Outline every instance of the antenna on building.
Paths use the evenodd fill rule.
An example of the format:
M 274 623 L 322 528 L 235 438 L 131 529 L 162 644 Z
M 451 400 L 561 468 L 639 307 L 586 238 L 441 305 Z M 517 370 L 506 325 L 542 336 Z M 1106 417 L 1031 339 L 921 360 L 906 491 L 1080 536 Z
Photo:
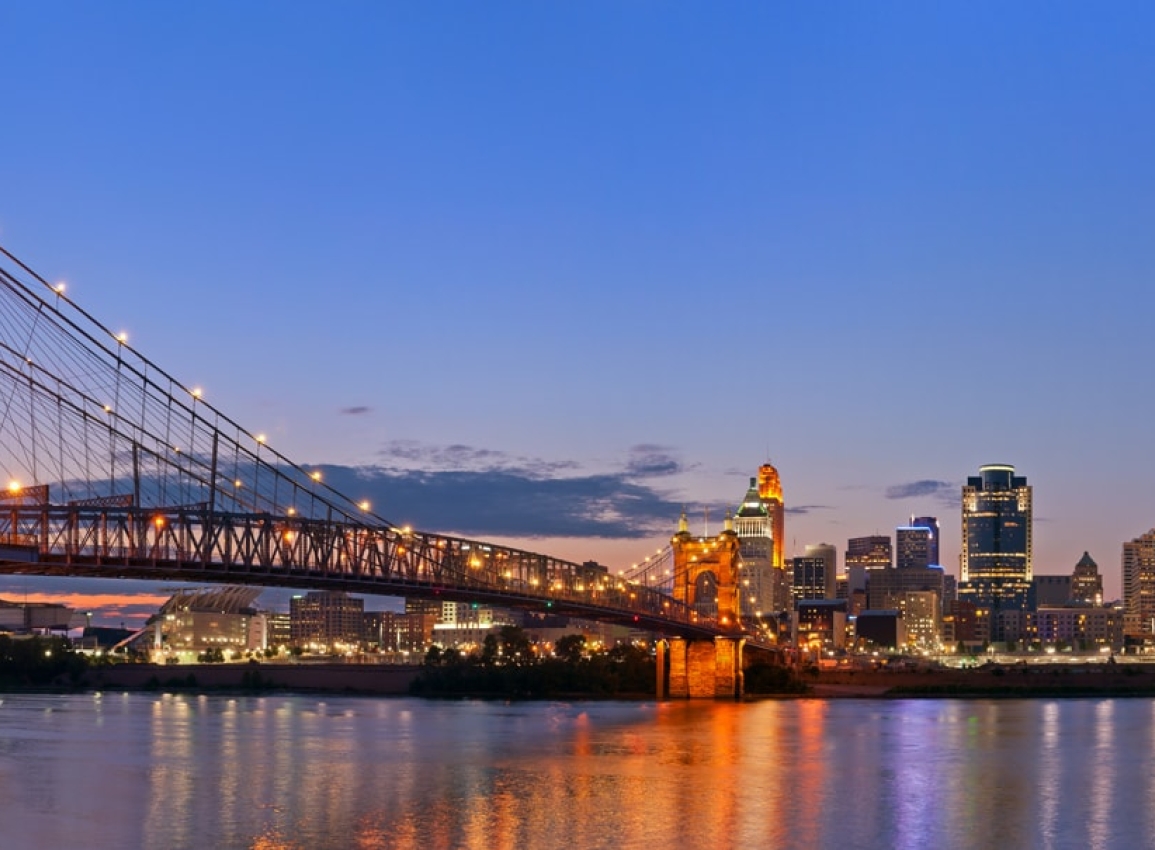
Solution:
M 704 537 L 709 537 L 708 522 L 708 507 L 704 507 Z

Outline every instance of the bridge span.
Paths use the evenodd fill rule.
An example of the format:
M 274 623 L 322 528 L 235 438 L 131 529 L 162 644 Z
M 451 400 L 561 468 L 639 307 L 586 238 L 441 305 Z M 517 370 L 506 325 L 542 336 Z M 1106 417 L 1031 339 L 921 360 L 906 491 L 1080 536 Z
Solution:
M 169 580 L 342 590 L 373 594 L 441 599 L 553 612 L 652 631 L 682 644 L 759 641 L 758 634 L 748 633 L 729 602 L 714 617 L 703 614 L 688 576 L 701 570 L 677 559 L 669 576 L 652 564 L 617 574 L 595 563 L 579 564 L 498 544 L 412 530 L 384 520 L 367 501 L 357 501 L 325 485 L 320 471 L 296 464 L 206 401 L 200 389 L 180 382 L 131 346 L 126 335 L 103 325 L 68 297 L 62 284 L 52 284 L 0 246 L 0 473 L 10 483 L 0 494 L 0 573 Z

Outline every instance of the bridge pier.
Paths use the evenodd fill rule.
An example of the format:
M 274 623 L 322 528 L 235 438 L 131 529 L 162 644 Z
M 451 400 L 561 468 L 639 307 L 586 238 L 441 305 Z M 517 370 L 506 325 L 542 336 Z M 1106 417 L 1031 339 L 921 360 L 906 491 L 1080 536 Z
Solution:
M 659 699 L 740 698 L 744 695 L 743 650 L 745 639 L 741 637 L 718 636 L 712 640 L 688 640 L 684 638 L 672 638 L 667 642 L 658 642 L 657 671 L 657 691 Z

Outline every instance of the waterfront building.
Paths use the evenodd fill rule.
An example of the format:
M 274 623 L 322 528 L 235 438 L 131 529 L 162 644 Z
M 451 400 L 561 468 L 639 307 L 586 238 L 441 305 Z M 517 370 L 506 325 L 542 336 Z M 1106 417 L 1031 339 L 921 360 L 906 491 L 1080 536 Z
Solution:
M 1122 563 L 1125 621 L 1124 625 L 1126 636 L 1150 639 L 1155 633 L 1155 528 L 1133 540 L 1123 544 Z
M 890 537 L 885 535 L 872 535 L 863 537 L 849 538 L 845 555 L 845 567 L 848 574 L 852 567 L 862 567 L 869 571 L 892 568 L 893 562 L 892 546 Z
M 1038 641 L 1047 646 L 1064 646 L 1077 650 L 1090 650 L 1105 647 L 1117 652 L 1123 648 L 1123 619 L 1119 612 L 1112 608 L 1082 606 L 1040 607 L 1036 615 Z
M 337 642 L 357 644 L 362 640 L 364 623 L 364 600 L 359 597 L 353 597 L 342 591 L 313 591 L 303 595 L 293 596 L 290 601 L 290 616 L 292 640 L 295 644 L 312 643 L 327 645 Z
M 969 478 L 962 491 L 962 536 L 960 596 L 991 612 L 992 640 L 1005 640 L 1001 625 L 1006 621 L 997 614 L 1003 610 L 1024 611 L 1028 609 L 1033 568 L 1032 559 L 1032 490 L 1025 477 L 1016 476 L 1012 465 L 993 464 L 981 467 L 979 476 Z
M 1070 587 L 1069 598 L 1073 604 L 1093 606 L 1101 606 L 1103 602 L 1103 588 L 1102 577 L 1098 570 L 1097 564 L 1086 551 L 1075 566 L 1073 573 L 1070 578 Z
M 220 657 L 227 659 L 248 652 L 263 651 L 268 645 L 267 616 L 253 607 L 261 591 L 260 587 L 240 586 L 223 586 L 180 590 L 167 600 L 151 622 L 153 651 L 158 654 L 190 661 L 208 651 L 218 652 Z

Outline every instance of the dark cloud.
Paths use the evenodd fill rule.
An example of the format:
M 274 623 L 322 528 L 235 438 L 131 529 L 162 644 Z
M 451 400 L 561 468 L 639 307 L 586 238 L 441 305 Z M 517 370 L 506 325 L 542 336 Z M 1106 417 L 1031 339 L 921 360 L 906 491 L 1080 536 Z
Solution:
M 795 515 L 805 515 L 816 511 L 833 510 L 834 506 L 818 505 L 803 505 L 799 506 L 789 506 L 785 508 L 785 513 Z
M 573 461 L 546 461 L 514 455 L 501 451 L 481 448 L 460 444 L 441 446 L 428 445 L 412 440 L 395 440 L 388 443 L 377 452 L 378 457 L 388 464 L 414 469 L 485 472 L 504 471 L 520 474 L 528 477 L 554 475 L 560 472 L 576 470 L 580 465 Z
M 342 415 L 357 416 L 366 414 L 371 412 L 373 408 L 363 405 L 357 405 L 343 408 L 339 411 Z
M 920 480 L 891 486 L 886 488 L 885 497 L 890 500 L 900 500 L 912 498 L 933 498 L 940 501 L 951 502 L 957 502 L 961 498 L 959 494 L 959 485 L 950 482 L 933 480 Z
M 511 469 L 429 471 L 357 467 L 322 466 L 327 483 L 354 499 L 369 498 L 377 514 L 398 525 L 409 525 L 423 530 L 449 532 L 475 536 L 642 538 L 669 531 L 675 524 L 683 506 L 649 487 L 631 482 L 625 474 L 588 475 L 562 478 L 541 476 Z
M 635 477 L 656 477 L 673 475 L 683 471 L 682 465 L 672 452 L 670 448 L 652 444 L 640 444 L 630 447 L 626 470 L 628 474 Z

